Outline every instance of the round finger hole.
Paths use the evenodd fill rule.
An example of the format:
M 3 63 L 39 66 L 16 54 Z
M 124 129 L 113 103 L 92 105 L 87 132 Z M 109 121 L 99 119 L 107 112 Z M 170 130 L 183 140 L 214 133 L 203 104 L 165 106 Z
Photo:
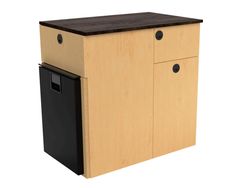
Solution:
M 63 42 L 63 38 L 61 34 L 58 34 L 57 36 L 57 40 L 59 44 L 62 44 Z
M 163 32 L 159 30 L 159 31 L 156 32 L 155 36 L 157 40 L 161 40 L 163 37 Z
M 179 72 L 180 68 L 180 65 L 179 64 L 175 64 L 175 66 L 174 64 L 172 69 L 174 73 L 175 73 Z

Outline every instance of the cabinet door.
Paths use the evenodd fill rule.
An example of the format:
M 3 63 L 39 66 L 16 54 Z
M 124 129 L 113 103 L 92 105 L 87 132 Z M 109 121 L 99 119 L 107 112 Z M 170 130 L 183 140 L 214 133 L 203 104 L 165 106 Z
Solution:
M 188 58 L 185 59 L 167 62 L 154 65 L 154 127 L 153 150 L 153 155 L 156 156 L 162 155 L 182 148 L 190 146 L 195 144 L 196 128 L 196 115 L 197 93 L 197 82 L 198 62 L 198 58 Z

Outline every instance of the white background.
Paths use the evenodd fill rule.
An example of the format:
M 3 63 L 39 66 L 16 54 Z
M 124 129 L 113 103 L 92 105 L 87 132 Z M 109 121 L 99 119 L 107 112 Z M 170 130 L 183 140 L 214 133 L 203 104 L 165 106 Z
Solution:
M 207 187 L 235 187 L 235 97 L 235 63 L 234 59 L 235 49 L 235 29 L 234 24 L 235 14 L 233 1 L 180 0 L 176 1 L 164 0 L 153 0 L 119 1 L 103 0 L 93 1 L 89 0 L 77 1 L 68 0 L 58 1 L 42 0 L 38 1 L 14 0 L 1 0 L 0 5 L 0 128 L 0 188 L 13 187 L 57 187 L 120 187 L 157 187 L 161 188 L 170 187 L 190 188 Z M 201 25 L 199 87 L 198 103 L 197 142 L 196 146 L 167 155 L 91 179 L 86 179 L 82 176 L 78 176 L 43 152 L 43 148 L 39 82 L 38 63 L 40 63 L 39 20 L 44 20 L 105 15 L 123 13 L 140 12 L 149 11 L 204 19 L 204 23 Z

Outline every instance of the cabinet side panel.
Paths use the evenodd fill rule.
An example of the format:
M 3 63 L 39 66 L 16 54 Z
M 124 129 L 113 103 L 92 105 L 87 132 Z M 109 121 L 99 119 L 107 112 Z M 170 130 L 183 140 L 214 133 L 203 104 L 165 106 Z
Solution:
M 83 39 L 84 37 L 80 35 L 67 32 L 56 29 L 51 28 L 44 26 L 40 26 L 41 49 L 41 56 L 42 62 L 52 65 L 80 76 L 85 77 L 85 67 L 83 59 L 84 59 L 83 43 Z M 63 41 L 60 45 L 57 40 L 57 36 L 58 34 L 62 34 Z
M 81 90 L 82 108 L 82 117 L 83 127 L 82 125 L 83 131 L 83 146 L 84 170 L 84 174 L 82 174 L 86 177 L 90 177 L 90 156 L 89 131 L 89 118 L 88 101 L 88 80 L 85 78 L 81 78 Z
M 84 56 L 87 69 L 88 84 L 89 118 L 90 170 L 90 177 L 101 174 L 127 166 L 148 159 L 152 158 L 152 137 L 153 115 L 153 29 L 143 30 L 91 36 L 85 38 L 84 43 L 85 52 Z
M 195 144 L 196 128 L 196 114 L 197 100 L 198 58 L 189 58 L 182 60 L 172 61 L 165 63 L 155 64 L 154 67 L 154 129 L 153 146 L 154 156 L 158 156 L 190 146 Z M 172 68 L 175 64 L 179 64 L 180 68 L 179 73 L 173 73 Z

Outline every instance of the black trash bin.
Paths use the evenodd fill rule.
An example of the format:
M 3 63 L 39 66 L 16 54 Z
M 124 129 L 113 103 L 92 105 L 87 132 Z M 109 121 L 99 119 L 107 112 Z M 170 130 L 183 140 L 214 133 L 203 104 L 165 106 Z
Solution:
M 82 136 L 81 91 L 81 85 L 79 76 L 68 72 L 44 63 L 39 66 L 40 78 L 41 95 L 42 117 L 43 129 L 44 147 L 44 151 L 60 162 L 73 171 L 77 174 L 83 174 L 83 157 Z

